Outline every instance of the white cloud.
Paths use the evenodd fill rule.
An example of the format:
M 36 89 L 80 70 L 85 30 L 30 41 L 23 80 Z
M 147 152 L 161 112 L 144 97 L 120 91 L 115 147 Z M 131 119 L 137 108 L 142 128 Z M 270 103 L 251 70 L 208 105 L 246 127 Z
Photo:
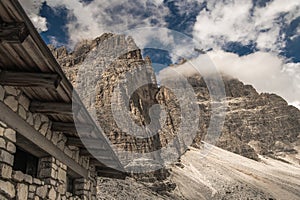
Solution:
M 199 46 L 193 38 L 179 32 L 165 28 L 154 28 L 148 27 L 146 28 L 140 28 L 131 30 L 125 33 L 131 35 L 134 39 L 138 47 L 142 49 L 147 48 L 158 49 L 167 51 L 170 55 L 172 62 L 175 63 L 184 58 L 188 59 L 194 57 L 195 53 L 194 48 L 195 46 Z
M 153 25 L 162 27 L 166 25 L 164 18 L 169 11 L 163 4 L 163 0 L 157 0 L 153 1 L 147 0 L 140 1 L 136 0 L 95 0 L 88 4 L 86 4 L 78 0 L 43 0 L 33 1 L 25 0 L 22 4 L 26 9 L 29 16 L 33 15 L 32 20 L 36 21 L 36 27 L 41 27 L 41 30 L 46 31 L 45 26 L 41 26 L 42 23 L 47 24 L 41 19 L 37 19 L 36 17 L 40 9 L 43 2 L 45 1 L 47 5 L 54 9 L 64 7 L 69 11 L 69 19 L 67 23 L 68 35 L 69 33 L 70 46 L 74 46 L 78 42 L 84 39 L 90 39 L 99 36 L 105 32 L 112 32 L 116 33 L 125 31 L 134 28 L 145 27 Z
M 300 63 L 285 63 L 284 59 L 272 53 L 262 52 L 258 52 L 244 56 L 238 56 L 237 54 L 225 52 L 221 50 L 216 51 L 212 51 L 207 54 L 211 61 L 204 59 L 198 61 L 192 60 L 191 63 L 201 63 L 201 68 L 205 70 L 201 72 L 207 72 L 207 69 L 211 68 L 213 63 L 218 71 L 224 74 L 226 74 L 238 79 L 247 84 L 251 84 L 260 92 L 266 92 L 275 93 L 283 97 L 291 104 L 297 105 L 300 98 Z M 191 75 L 199 72 L 188 62 L 187 62 L 177 67 L 176 71 L 184 75 Z M 172 76 L 172 66 L 161 71 L 159 75 L 160 79 L 163 79 Z M 207 64 L 209 68 L 205 67 Z
M 199 14 L 195 23 L 193 35 L 201 44 L 203 48 L 213 48 L 216 50 L 208 53 L 219 70 L 234 77 L 239 79 L 245 83 L 252 84 L 259 92 L 271 92 L 282 96 L 290 103 L 296 105 L 300 98 L 300 63 L 289 63 L 289 61 L 279 55 L 280 51 L 285 47 L 284 35 L 281 30 L 285 26 L 289 25 L 292 21 L 300 16 L 300 1 L 273 0 L 262 7 L 254 7 L 252 1 L 244 0 L 227 0 L 221 1 L 213 0 L 208 2 L 207 6 L 208 10 L 202 10 Z M 225 52 L 220 50 L 227 42 L 238 42 L 244 45 L 255 43 L 259 51 L 246 56 L 239 57 L 237 54 Z M 298 30 L 297 34 L 292 37 L 292 39 L 299 36 Z
M 283 24 L 290 24 L 292 20 L 300 16 L 300 1 L 298 0 L 293 1 L 277 0 L 270 2 L 264 7 L 253 7 L 252 1 L 246 0 L 221 1 L 213 0 L 207 3 L 208 11 L 202 10 L 197 17 L 197 21 L 194 27 L 194 37 L 201 42 L 204 48 L 220 48 L 225 44 L 229 42 L 239 42 L 245 45 L 256 41 L 258 49 L 263 50 L 279 51 L 285 45 L 282 34 L 280 32 Z M 284 16 L 282 20 L 278 20 L 280 16 Z
M 293 40 L 300 36 L 300 24 L 299 24 L 295 33 L 295 34 L 290 37 L 291 40 Z
M 254 85 L 256 89 L 262 92 L 273 92 L 282 96 L 291 103 L 295 103 L 299 101 L 300 81 L 300 63 L 289 63 L 278 55 L 280 51 L 285 45 L 284 36 L 281 32 L 283 26 L 288 25 L 295 19 L 300 16 L 300 0 L 287 1 L 285 0 L 274 0 L 261 7 L 254 7 L 253 2 L 249 0 L 209 0 L 207 3 L 207 9 L 203 9 L 199 14 L 193 30 L 193 35 L 196 40 L 200 42 L 203 49 L 213 48 L 216 50 L 208 53 L 220 70 L 241 80 L 246 83 Z M 46 1 L 48 5 L 54 9 L 61 7 L 66 7 L 69 11 L 69 21 L 67 22 L 70 44 L 72 46 L 77 42 L 83 39 L 95 38 L 105 32 L 123 32 L 130 29 L 153 26 L 160 27 L 166 27 L 165 16 L 169 15 L 169 9 L 163 5 L 163 0 L 157 0 L 153 1 L 147 0 L 95 0 L 88 4 L 83 3 L 78 0 L 21 0 L 22 4 L 37 28 L 41 31 L 47 30 L 46 19 L 39 16 L 39 12 L 43 2 Z M 177 40 L 172 34 L 162 29 L 158 32 L 154 33 L 146 29 L 141 32 L 137 31 L 134 37 L 140 48 L 149 47 L 150 38 L 156 38 L 160 43 L 170 47 L 169 51 L 171 54 L 173 62 L 177 61 L 179 56 L 187 57 L 194 50 L 190 42 Z M 222 46 L 229 42 L 239 42 L 244 45 L 252 43 L 256 43 L 259 52 L 241 57 L 233 53 L 227 53 L 219 50 Z M 185 11 L 189 13 L 191 8 L 184 7 L 192 2 L 197 2 L 194 0 L 187 0 L 185 4 L 184 0 L 174 3 L 182 9 L 181 14 Z M 295 38 L 299 36 L 299 26 L 297 32 L 291 39 Z M 185 69 L 183 71 L 188 73 L 189 71 Z M 201 0 L 197 3 L 205 2 Z M 262 52 L 267 50 L 269 53 Z
M 39 32 L 44 32 L 48 30 L 47 26 L 47 22 L 46 18 L 40 16 L 39 13 L 42 6 L 42 2 L 43 4 L 44 0 L 21 0 L 20 2 L 26 12 L 36 28 Z
M 275 54 L 263 52 L 258 52 L 245 56 L 239 57 L 238 55 L 231 53 L 219 51 L 209 53 L 209 55 L 215 64 L 218 69 L 222 72 L 230 75 L 234 77 L 238 78 L 245 83 L 253 85 L 258 91 L 262 92 L 266 92 L 275 93 L 285 98 L 289 102 L 291 103 L 300 99 L 300 63 L 285 63 L 284 59 L 279 57 Z

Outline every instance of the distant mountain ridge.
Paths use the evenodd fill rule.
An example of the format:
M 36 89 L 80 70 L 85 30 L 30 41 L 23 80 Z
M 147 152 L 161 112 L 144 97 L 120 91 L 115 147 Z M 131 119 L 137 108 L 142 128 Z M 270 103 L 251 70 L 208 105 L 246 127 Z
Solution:
M 70 81 L 75 85 L 79 66 L 84 62 L 90 51 L 94 50 L 109 38 L 115 41 L 105 49 L 106 53 L 101 56 L 109 58 L 114 50 L 114 48 L 128 48 L 128 46 L 133 46 L 135 50 L 120 58 L 115 59 L 112 63 L 108 71 L 100 77 L 105 77 L 105 80 L 100 80 L 101 91 L 97 104 L 97 109 L 99 116 L 106 116 L 104 121 L 103 117 L 98 118 L 112 142 L 118 144 L 121 148 L 132 151 L 148 152 L 166 145 L 173 137 L 180 123 L 180 112 L 176 98 L 171 97 L 173 94 L 165 88 L 158 88 L 149 58 L 143 59 L 140 51 L 136 46 L 132 38 L 108 33 L 101 36 L 93 40 L 86 40 L 76 45 L 74 51 L 69 53 L 65 47 L 56 48 L 50 45 L 49 47 L 55 57 L 61 65 Z M 234 78 L 223 75 L 228 105 L 226 114 L 226 118 L 221 137 L 217 143 L 219 147 L 258 161 L 258 154 L 274 156 L 291 155 L 296 155 L 297 151 L 295 147 L 299 146 L 300 141 L 299 137 L 300 129 L 300 112 L 297 108 L 288 105 L 286 101 L 277 95 L 264 93 L 260 94 L 250 85 L 246 85 Z M 131 100 L 132 102 L 130 108 L 133 117 L 138 124 L 143 124 L 147 123 L 148 115 L 148 107 L 156 103 L 160 103 L 166 107 L 168 115 L 166 122 L 166 126 L 159 131 L 158 136 L 149 138 L 148 140 L 139 141 L 130 137 L 117 128 L 114 122 L 109 108 L 111 95 L 117 81 L 125 73 L 141 65 L 147 68 L 147 78 L 153 82 L 153 84 L 139 89 Z M 198 75 L 187 77 L 199 100 L 200 115 L 202 119 L 199 125 L 198 135 L 194 141 L 194 146 L 199 146 L 201 139 L 206 132 L 210 118 L 210 112 L 209 93 L 203 78 Z M 177 147 L 180 153 L 183 145 L 179 142 Z

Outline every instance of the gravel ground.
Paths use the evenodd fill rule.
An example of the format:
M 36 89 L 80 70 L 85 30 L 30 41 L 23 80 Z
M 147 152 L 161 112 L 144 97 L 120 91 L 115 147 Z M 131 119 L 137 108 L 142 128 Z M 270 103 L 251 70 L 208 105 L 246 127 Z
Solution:
M 98 198 L 107 200 L 142 199 L 189 199 L 193 200 L 210 199 L 234 199 L 265 199 L 270 200 L 274 199 L 291 200 L 300 200 L 300 167 L 296 164 L 290 164 L 266 157 L 259 156 L 262 161 L 258 162 L 215 147 L 204 159 L 201 155 L 201 150 L 192 148 L 181 158 L 181 163 L 171 167 L 171 175 L 163 184 L 165 185 L 176 184 L 176 188 L 171 191 L 158 194 L 150 188 L 154 185 L 138 182 L 131 178 L 127 178 L 124 180 L 119 180 L 104 178 L 99 178 L 98 183 Z

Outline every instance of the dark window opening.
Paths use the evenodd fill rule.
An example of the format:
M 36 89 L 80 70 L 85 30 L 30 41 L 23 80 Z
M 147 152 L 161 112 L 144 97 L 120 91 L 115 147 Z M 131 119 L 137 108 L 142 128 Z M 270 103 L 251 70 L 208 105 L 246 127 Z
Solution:
M 14 161 L 13 170 L 23 172 L 23 173 L 31 176 L 36 178 L 37 176 L 38 165 L 39 159 L 31 154 L 17 147 L 16 153 L 15 153 L 14 157 Z
M 66 182 L 67 186 L 67 192 L 74 194 L 75 193 L 74 180 L 76 179 L 68 174 L 67 177 L 67 184 Z

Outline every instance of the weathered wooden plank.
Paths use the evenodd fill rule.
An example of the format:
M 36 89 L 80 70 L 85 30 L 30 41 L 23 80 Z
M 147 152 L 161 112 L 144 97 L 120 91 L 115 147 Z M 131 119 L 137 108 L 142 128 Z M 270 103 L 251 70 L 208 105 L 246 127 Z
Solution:
M 49 156 L 49 153 L 46 152 L 39 148 L 31 142 L 21 135 L 22 134 L 17 133 L 16 144 L 18 146 L 35 156 L 39 158 Z
M 37 102 L 35 101 L 31 103 L 30 107 L 30 111 L 34 113 L 41 113 L 49 115 L 53 114 L 62 115 L 73 115 L 73 108 L 75 111 L 78 110 L 79 110 L 79 106 L 77 104 L 73 104 L 73 106 L 72 108 L 72 104 L 68 103 L 52 102 Z
M 3 21 L 9 21 L 11 19 L 11 15 L 3 5 L 3 4 L 0 3 L 0 9 L 1 17 Z
M 96 167 L 96 171 L 98 176 L 101 177 L 106 177 L 120 179 L 125 179 L 127 175 L 125 172 L 120 171 L 106 167 L 102 167 L 98 166 L 100 167 Z
M 3 5 L 8 14 L 8 16 L 9 16 L 7 21 L 10 21 L 12 19 L 15 21 L 23 21 L 23 20 L 19 13 L 17 11 L 16 13 L 13 5 L 12 6 L 12 1 L 14 0 L 10 0 L 6 1 L 8 0 L 4 1 L 6 0 L 0 0 L 2 1 L 2 5 Z M 3 20 L 6 21 L 5 17 Z
M 21 43 L 28 37 L 29 33 L 29 32 L 24 22 L 10 22 L 0 21 L 0 40 L 1 42 L 16 43 Z
M 36 145 L 37 147 L 42 149 L 42 150 L 47 152 L 54 157 L 68 166 L 68 167 L 79 175 L 86 178 L 88 177 L 88 171 L 80 165 L 58 148 L 50 141 L 37 131 L 25 121 L 17 114 L 14 112 L 7 106 L 2 102 L 0 102 L 0 109 L 1 111 L 0 120 L 7 124 L 10 127 L 15 130 L 28 140 Z
M 93 131 L 94 129 L 95 128 L 91 125 L 87 124 L 76 124 L 76 126 L 75 127 L 75 123 L 56 122 L 55 122 L 53 122 L 52 125 L 52 131 L 64 132 L 77 133 L 77 131 L 80 131 L 85 133 L 89 133 Z
M 9 66 L 10 69 L 8 70 L 15 71 L 23 71 L 22 69 L 22 67 L 23 69 L 26 64 L 25 64 L 23 59 L 21 58 L 19 53 L 15 51 L 15 49 L 11 46 L 14 46 L 10 43 L 2 43 L 2 44 L 1 48 L 10 56 L 6 56 L 12 58 L 13 60 L 13 64 L 14 62 L 13 69 L 12 66 Z M 4 68 L 3 70 L 5 70 Z
M 106 148 L 105 144 L 102 139 L 96 138 L 82 138 L 82 140 L 80 138 L 76 137 L 68 137 L 67 141 L 67 145 L 72 146 L 74 146 L 82 148 L 86 148 L 82 141 L 83 139 L 85 142 L 85 143 L 89 145 L 88 148 L 95 149 L 101 149 L 105 150 Z
M 89 165 L 94 165 L 96 167 L 106 167 L 115 169 L 119 169 L 118 164 L 116 161 L 107 159 L 108 160 L 104 159 L 100 159 L 99 157 L 99 160 L 94 158 L 91 158 L 89 162 L 91 164 Z
M 61 79 L 60 78 L 57 74 L 34 73 L 22 72 L 21 72 L 1 71 L 0 74 L 0 84 L 2 85 L 6 85 L 20 87 L 36 87 L 51 88 L 56 89 Z
M 29 55 L 27 51 L 22 45 L 15 44 L 10 46 L 13 46 L 13 48 L 18 54 L 22 59 L 24 63 L 24 68 L 22 68 L 22 70 L 28 72 L 39 71 L 39 69 L 31 58 L 31 56 Z
M 107 150 L 107 149 L 102 148 L 102 149 L 100 148 L 96 148 L 98 149 L 88 149 L 90 150 L 84 149 L 80 149 L 80 155 L 83 156 L 88 156 L 93 157 L 94 155 L 99 156 L 108 157 L 112 158 L 113 156 L 112 152 Z
M 1 69 L 9 68 L 13 68 L 11 67 L 15 68 L 14 66 L 14 62 L 13 57 L 10 57 L 12 56 L 8 53 L 10 52 L 5 51 L 4 45 L 1 42 L 0 45 L 0 55 Z

